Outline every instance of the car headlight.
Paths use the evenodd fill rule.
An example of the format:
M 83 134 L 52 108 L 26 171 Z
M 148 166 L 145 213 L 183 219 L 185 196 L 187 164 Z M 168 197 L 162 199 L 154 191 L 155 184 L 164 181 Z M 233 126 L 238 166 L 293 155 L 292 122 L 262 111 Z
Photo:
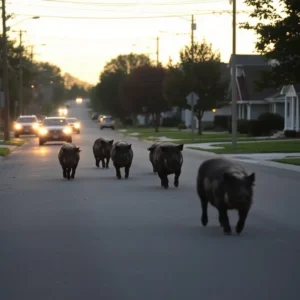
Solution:
M 63 129 L 63 133 L 67 135 L 72 133 L 72 129 L 69 127 L 67 127 Z
M 18 130 L 19 130 L 23 127 L 21 125 L 17 123 L 16 125 L 15 123 L 15 129 Z
M 41 128 L 39 131 L 40 134 L 42 135 L 46 135 L 48 132 L 49 131 L 45 128 Z
M 35 124 L 32 124 L 33 129 L 38 129 L 39 128 L 39 124 L 37 123 L 33 123 Z
M 67 109 L 63 109 L 62 112 L 64 115 L 67 115 L 67 111 L 68 113 Z
M 80 123 L 75 123 L 74 126 L 77 130 L 78 129 L 80 128 Z
M 63 109 L 59 109 L 58 111 L 61 115 L 63 113 Z

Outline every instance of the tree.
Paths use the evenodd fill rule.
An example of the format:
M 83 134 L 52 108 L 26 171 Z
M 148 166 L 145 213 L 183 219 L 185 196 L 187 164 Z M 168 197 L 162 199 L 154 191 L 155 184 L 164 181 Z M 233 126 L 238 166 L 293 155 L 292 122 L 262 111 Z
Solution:
M 279 5 L 273 1 L 265 0 L 245 0 L 246 4 L 255 10 L 249 16 L 257 21 L 253 25 L 248 22 L 241 24 L 241 28 L 254 31 L 257 36 L 256 49 L 259 53 L 263 54 L 267 59 L 277 61 L 268 72 L 263 72 L 262 87 L 279 87 L 286 84 L 291 84 L 300 83 L 300 36 L 299 32 L 300 12 L 300 1 L 296 0 L 279 0 Z
M 101 80 L 91 91 L 91 99 L 93 108 L 98 111 L 105 113 L 111 114 L 116 117 L 119 118 L 125 123 L 124 121 L 127 116 L 125 112 L 122 108 L 120 98 L 119 89 L 124 79 L 125 81 L 126 75 L 122 70 L 118 70 L 114 72 L 105 71 L 101 74 L 100 79 Z
M 125 74 L 130 74 L 133 69 L 144 65 L 150 65 L 151 61 L 149 57 L 143 54 L 139 54 L 131 53 L 129 54 L 119 55 L 115 58 L 113 59 L 104 66 L 104 71 L 113 72 L 120 70 Z
M 165 69 L 161 66 L 157 67 L 157 66 L 144 65 L 133 70 L 123 86 L 121 91 L 123 96 L 122 101 L 123 107 L 129 112 L 136 114 L 148 114 L 152 116 L 154 122 L 153 123 L 156 132 L 160 131 L 159 130 L 161 112 L 165 111 L 169 108 L 169 104 L 163 94 L 163 85 L 165 73 Z
M 183 108 L 191 108 L 187 103 L 186 97 L 190 92 L 194 91 L 200 98 L 194 108 L 196 116 L 199 122 L 198 133 L 202 134 L 201 125 L 201 121 L 204 113 L 211 110 L 217 106 L 217 102 L 223 101 L 225 94 L 225 89 L 227 82 L 222 81 L 222 65 L 219 52 L 213 52 L 212 45 L 203 40 L 202 43 L 194 43 L 194 62 L 192 59 L 192 50 L 191 46 L 185 46 L 180 52 L 180 64 L 173 66 L 169 65 L 164 84 L 164 93 L 169 102 L 171 102 L 173 106 L 177 106 Z

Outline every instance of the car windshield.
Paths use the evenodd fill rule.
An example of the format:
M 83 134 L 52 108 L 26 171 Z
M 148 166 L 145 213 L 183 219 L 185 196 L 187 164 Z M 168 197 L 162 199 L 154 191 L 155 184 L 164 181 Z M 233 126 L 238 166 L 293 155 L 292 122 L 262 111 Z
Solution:
M 110 117 L 106 117 L 105 116 L 104 121 L 111 121 L 114 120 Z
M 68 118 L 67 121 L 69 123 L 73 123 L 79 121 L 75 118 Z
M 24 123 L 28 123 L 37 122 L 37 119 L 34 117 L 19 117 L 17 120 L 17 122 Z
M 48 118 L 50 119 L 45 119 L 43 123 L 44 125 L 49 126 L 58 126 L 67 125 L 67 123 L 66 119 L 62 118 L 58 118 L 52 119 Z

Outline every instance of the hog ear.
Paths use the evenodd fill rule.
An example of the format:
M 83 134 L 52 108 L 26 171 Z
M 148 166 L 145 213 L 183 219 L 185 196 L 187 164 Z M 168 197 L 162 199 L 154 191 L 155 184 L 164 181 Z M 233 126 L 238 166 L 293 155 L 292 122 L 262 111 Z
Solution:
M 156 147 L 156 145 L 154 144 L 147 148 L 148 151 L 153 151 Z
M 183 151 L 184 145 L 185 144 L 181 144 L 176 147 L 181 151 Z
M 247 178 L 248 182 L 252 185 L 254 184 L 255 180 L 255 173 L 250 174 Z
M 108 141 L 110 142 L 108 143 L 112 145 L 114 141 L 115 140 L 111 140 L 112 141 Z
M 234 176 L 230 173 L 225 172 L 223 175 L 223 178 L 224 182 L 229 182 L 233 180 L 234 178 Z
M 76 150 L 77 152 L 81 152 L 81 149 L 78 147 L 76 147 Z
M 128 146 L 128 149 L 132 149 L 132 145 L 130 143 Z

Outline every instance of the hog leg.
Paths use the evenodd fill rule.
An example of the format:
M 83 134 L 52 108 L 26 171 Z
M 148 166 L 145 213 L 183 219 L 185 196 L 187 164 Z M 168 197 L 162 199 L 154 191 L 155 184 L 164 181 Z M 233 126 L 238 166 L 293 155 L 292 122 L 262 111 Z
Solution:
M 169 181 L 167 175 L 167 173 L 166 175 L 164 172 L 160 173 L 161 183 L 161 185 L 166 189 L 168 189 L 169 185 Z
M 205 194 L 204 189 L 201 188 L 201 186 L 197 185 L 197 189 L 198 195 L 199 196 L 202 210 L 201 221 L 202 225 L 205 226 L 208 224 L 208 210 L 207 212 L 208 205 L 208 201 Z
M 243 231 L 245 223 L 249 210 L 250 209 L 243 209 L 238 211 L 239 217 L 239 219 L 236 226 L 236 233 L 240 234 Z
M 67 178 L 67 172 L 65 167 L 63 167 L 63 178 Z
M 177 187 L 179 186 L 179 179 L 181 172 L 181 170 L 180 170 L 175 173 L 174 182 L 174 186 Z
M 153 169 L 153 173 L 156 173 L 157 171 L 152 161 L 151 162 Z
M 71 169 L 72 168 L 68 168 L 67 171 L 67 179 L 70 180 L 71 176 L 70 177 Z
M 110 168 L 109 167 L 109 164 L 110 158 L 108 158 L 110 157 L 106 158 L 106 169 Z
M 102 168 L 105 168 L 105 159 L 104 158 L 100 161 L 102 161 Z
M 119 168 L 118 166 L 114 164 L 115 169 L 116 171 L 116 175 L 118 179 L 121 179 L 122 178 L 120 170 L 120 166 Z
M 74 179 L 75 177 L 75 176 L 77 165 L 73 167 L 72 167 L 71 171 L 72 169 L 71 175 L 71 179 Z
M 100 168 L 99 167 L 99 164 L 100 160 L 97 156 L 96 161 L 96 167 Z
M 131 165 L 127 165 L 129 166 L 125 166 L 125 178 L 128 179 Z
M 223 227 L 221 215 L 220 210 L 219 212 L 219 221 L 220 227 Z
M 223 207 L 223 206 L 219 208 L 220 216 L 220 223 L 222 224 L 223 228 L 224 234 L 229 235 L 230 235 L 232 231 L 231 228 L 229 221 L 229 220 L 226 207 Z

